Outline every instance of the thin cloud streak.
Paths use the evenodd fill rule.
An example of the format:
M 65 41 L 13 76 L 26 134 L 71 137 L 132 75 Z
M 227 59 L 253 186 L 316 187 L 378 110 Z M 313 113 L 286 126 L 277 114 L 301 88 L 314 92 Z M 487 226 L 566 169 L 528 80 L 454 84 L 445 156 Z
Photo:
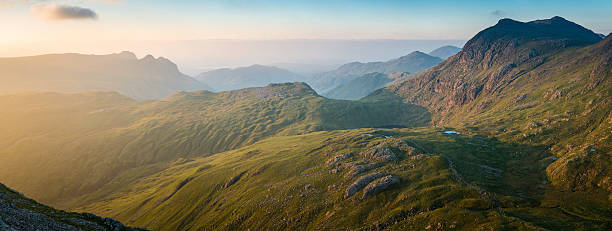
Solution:
M 78 20 L 88 19 L 92 20 L 96 20 L 98 17 L 97 13 L 90 9 L 76 6 L 62 5 L 54 4 L 47 4 L 39 3 L 31 6 L 30 9 L 31 14 L 35 16 L 43 19 L 52 21 L 61 20 L 67 20 L 71 19 Z

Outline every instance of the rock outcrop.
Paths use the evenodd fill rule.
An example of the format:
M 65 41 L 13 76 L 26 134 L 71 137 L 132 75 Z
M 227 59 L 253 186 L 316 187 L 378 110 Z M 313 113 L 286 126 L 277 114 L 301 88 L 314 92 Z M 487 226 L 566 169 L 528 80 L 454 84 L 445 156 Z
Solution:
M 368 184 L 363 190 L 362 200 L 364 200 L 368 198 L 381 192 L 390 186 L 390 185 L 395 184 L 400 182 L 400 178 L 390 175 L 388 175 Z
M 378 172 L 377 173 L 373 173 L 365 176 L 363 176 L 358 179 L 346 189 L 345 195 L 344 198 L 347 199 L 363 188 L 371 182 L 378 178 L 385 176 L 386 174 Z
M 397 160 L 397 157 L 389 147 L 384 145 L 382 146 L 378 146 L 362 152 L 361 154 L 365 157 L 370 159 L 379 161 L 384 162 L 390 161 Z
M 0 183 L 0 230 L 16 231 L 31 230 L 42 230 L 75 231 L 84 230 L 107 231 L 122 231 L 143 230 L 145 229 L 127 227 L 117 221 L 110 218 L 104 218 L 88 213 L 70 213 L 52 208 L 38 203 L 7 187 Z

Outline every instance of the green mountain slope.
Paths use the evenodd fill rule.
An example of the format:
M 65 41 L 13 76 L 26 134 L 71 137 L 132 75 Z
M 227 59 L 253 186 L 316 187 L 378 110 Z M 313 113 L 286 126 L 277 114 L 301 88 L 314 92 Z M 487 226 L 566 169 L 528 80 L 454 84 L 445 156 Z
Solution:
M 198 80 L 212 87 L 217 91 L 222 91 L 233 90 L 252 87 L 262 87 L 272 83 L 298 82 L 302 81 L 306 78 L 287 70 L 271 66 L 255 65 L 246 67 L 241 67 L 233 69 L 218 69 L 202 73 L 195 77 Z
M 0 229 L 9 231 L 26 230 L 56 230 L 60 231 L 77 230 L 103 230 L 116 231 L 145 230 L 143 229 L 126 227 L 119 222 L 109 218 L 102 218 L 92 214 L 86 213 L 78 213 L 61 211 L 38 203 L 9 188 L 0 183 Z
M 38 200 L 59 206 L 79 195 L 94 191 L 121 173 L 147 165 L 157 164 L 161 166 L 180 157 L 204 156 L 244 146 L 270 136 L 306 133 L 313 131 L 371 127 L 402 127 L 421 126 L 429 122 L 429 114 L 422 108 L 404 104 L 398 101 L 379 103 L 331 100 L 318 95 L 304 83 L 289 83 L 218 93 L 203 91 L 190 93 L 182 92 L 157 101 L 137 102 L 113 93 L 94 93 L 69 95 L 52 93 L 8 96 L 0 96 L 0 108 L 13 108 L 2 112 L 0 139 L 0 178 L 6 184 L 17 189 Z M 144 174 L 154 169 L 142 170 L 137 174 Z
M 25 92 L 54 92 L 73 93 L 85 91 L 115 91 L 138 100 L 162 98 L 181 90 L 191 91 L 196 90 L 212 90 L 209 86 L 181 73 L 175 64 L 163 57 L 155 58 L 150 55 L 138 60 L 133 53 L 127 52 L 117 54 L 103 55 L 57 54 L 26 57 L 8 58 L 0 58 L 0 82 L 0 94 L 9 94 Z
M 612 187 L 610 179 L 612 172 L 610 126 L 612 106 L 610 101 L 612 88 L 611 81 L 612 39 L 610 35 L 601 41 L 598 35 L 578 25 L 559 17 L 525 23 L 504 19 L 496 25 L 481 32 L 468 42 L 460 53 L 413 79 L 393 85 L 370 96 L 370 100 L 391 95 L 399 96 L 407 102 L 426 106 L 431 112 L 436 124 L 466 127 L 476 127 L 504 140 L 521 143 L 546 146 L 554 155 L 555 160 L 547 169 L 548 177 L 554 185 L 562 189 L 584 191 L 604 191 L 612 195 Z
M 610 228 L 612 206 L 604 202 L 586 204 L 583 195 L 565 194 L 543 195 L 546 179 L 543 172 L 551 157 L 545 148 L 501 142 L 468 130 L 460 135 L 445 134 L 440 129 L 405 129 L 383 130 L 362 129 L 354 130 L 310 133 L 305 135 L 273 137 L 245 147 L 203 158 L 182 159 L 164 169 L 129 184 L 122 183 L 130 177 L 116 179 L 115 185 L 122 185 L 106 196 L 92 195 L 83 199 L 79 210 L 92 211 L 119 219 L 130 224 L 157 230 L 231 230 L 254 229 L 260 230 L 359 229 L 415 230 L 433 229 L 438 230 L 572 230 L 579 228 L 590 230 Z M 519 154 L 524 159 L 517 159 L 517 149 L 531 154 Z
M 414 73 L 431 67 L 441 62 L 442 59 L 417 51 L 404 56 L 384 62 L 370 62 L 366 63 L 354 62 L 342 65 L 335 70 L 317 75 L 307 81 L 316 91 L 324 95 L 328 93 L 331 90 L 365 74 L 377 72 L 379 73 L 388 74 L 399 72 L 403 72 Z

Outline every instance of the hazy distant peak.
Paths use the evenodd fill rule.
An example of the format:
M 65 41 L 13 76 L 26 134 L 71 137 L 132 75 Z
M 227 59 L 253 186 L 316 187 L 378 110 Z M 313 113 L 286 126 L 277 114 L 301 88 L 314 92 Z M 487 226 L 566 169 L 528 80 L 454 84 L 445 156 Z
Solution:
M 137 58 L 137 56 L 133 53 L 129 51 L 122 51 L 122 52 L 114 54 L 112 54 L 116 57 L 123 59 L 136 60 Z
M 395 60 L 406 60 L 415 59 L 419 59 L 426 58 L 424 59 L 435 58 L 430 55 L 422 52 L 420 51 L 415 51 L 407 55 L 398 58 Z M 393 61 L 392 59 L 391 61 Z
M 455 46 L 447 45 L 448 46 L 443 46 L 434 50 L 429 53 L 429 55 L 445 59 L 454 55 L 461 51 L 461 48 Z
M 405 56 L 405 57 L 408 56 L 425 56 L 429 55 L 425 53 L 420 51 L 415 51 L 411 53 Z
M 150 54 L 147 55 L 141 59 L 139 60 L 144 61 L 155 61 L 156 59 L 155 57 Z
M 209 85 L 219 91 L 223 91 L 254 87 L 262 87 L 272 83 L 277 83 L 303 81 L 304 77 L 287 70 L 278 67 L 255 64 L 249 66 L 233 68 L 216 69 L 199 74 L 196 78 L 198 80 Z

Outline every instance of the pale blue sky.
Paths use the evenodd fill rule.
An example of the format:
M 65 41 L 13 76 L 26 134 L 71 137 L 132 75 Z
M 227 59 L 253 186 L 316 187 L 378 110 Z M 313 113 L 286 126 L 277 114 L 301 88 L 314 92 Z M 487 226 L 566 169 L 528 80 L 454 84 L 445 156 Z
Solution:
M 291 39 L 378 39 L 415 40 L 450 40 L 465 41 L 484 28 L 494 25 L 501 18 L 511 18 L 523 21 L 561 16 L 600 33 L 609 34 L 612 30 L 612 0 L 555 1 L 551 0 L 460 1 L 440 0 L 280 0 L 119 0 L 0 0 L 0 28 L 4 29 L 0 40 L 0 56 L 14 56 L 63 51 L 99 53 L 107 53 L 121 49 L 133 50 L 128 44 L 148 44 L 152 42 L 165 42 L 210 39 L 264 40 Z M 143 52 L 160 50 L 142 48 Z

